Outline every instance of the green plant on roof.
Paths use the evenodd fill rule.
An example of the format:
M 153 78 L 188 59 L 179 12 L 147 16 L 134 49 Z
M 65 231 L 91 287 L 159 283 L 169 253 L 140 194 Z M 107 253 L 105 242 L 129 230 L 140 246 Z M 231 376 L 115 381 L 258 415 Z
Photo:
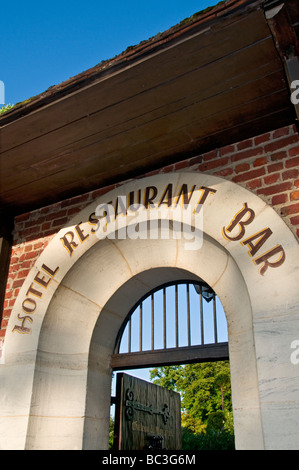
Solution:
M 4 114 L 4 113 L 13 107 L 12 105 L 8 104 L 0 108 L 0 115 Z

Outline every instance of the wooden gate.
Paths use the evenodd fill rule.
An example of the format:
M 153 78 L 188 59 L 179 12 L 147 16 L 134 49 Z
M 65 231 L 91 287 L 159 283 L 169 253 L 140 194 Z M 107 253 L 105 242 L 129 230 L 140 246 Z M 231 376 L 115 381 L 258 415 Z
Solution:
M 180 394 L 129 375 L 122 373 L 118 373 L 116 387 L 116 406 L 115 413 L 114 450 L 141 450 L 150 449 L 181 450 L 181 417 Z

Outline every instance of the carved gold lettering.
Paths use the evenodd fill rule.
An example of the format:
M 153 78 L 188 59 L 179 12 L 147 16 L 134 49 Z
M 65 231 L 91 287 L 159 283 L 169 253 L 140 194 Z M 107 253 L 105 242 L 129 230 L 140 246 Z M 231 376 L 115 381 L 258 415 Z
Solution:
M 250 224 L 254 219 L 255 215 L 254 211 L 248 207 L 247 203 L 245 202 L 242 209 L 238 212 L 228 226 L 229 227 L 223 227 L 222 232 L 224 237 L 229 240 L 231 241 L 235 241 L 240 240 L 242 239 L 245 233 L 245 226 Z M 238 227 L 239 225 L 239 232 L 234 236 L 229 236 L 227 232 L 231 233 L 237 225 Z M 241 220 L 247 215 L 248 214 L 247 218 L 244 219 L 246 220 Z
M 262 263 L 264 263 L 260 270 L 260 274 L 263 275 L 269 267 L 276 268 L 282 265 L 286 258 L 284 248 L 280 245 L 276 245 L 276 246 L 262 255 L 258 257 L 253 260 L 256 265 L 258 265 Z M 280 255 L 279 256 L 275 261 L 270 262 L 269 259 L 276 255 Z
M 265 228 L 265 229 L 240 242 L 243 246 L 246 245 L 249 247 L 249 255 L 253 257 L 259 251 L 262 246 L 268 239 L 272 234 L 273 233 L 271 229 L 269 228 Z M 253 244 L 252 241 L 257 239 L 257 243 Z
M 147 209 L 153 207 L 154 204 L 153 201 L 156 197 L 158 192 L 157 188 L 154 186 L 150 186 L 145 188 L 144 203 L 144 207 Z
M 83 228 L 82 230 L 80 226 L 82 223 L 81 221 L 80 223 L 76 225 L 75 230 L 77 232 L 79 239 L 81 243 L 85 241 L 89 236 L 89 234 L 85 235 L 84 235 L 83 231 L 84 233 Z
M 44 264 L 43 263 L 42 268 L 46 273 L 47 273 L 53 278 L 59 270 L 59 266 L 58 268 L 57 266 L 55 270 L 51 270 L 49 267 Z
M 66 249 L 68 252 L 71 257 L 72 255 L 74 250 L 78 245 L 74 240 L 74 233 L 71 231 L 69 231 L 62 237 L 59 239 L 62 241 L 63 245 Z
M 91 228 L 91 233 L 95 233 L 98 228 L 99 228 L 100 222 L 98 218 L 96 216 L 95 218 L 95 213 L 94 211 L 91 215 L 90 213 L 89 219 L 88 221 L 90 225 L 94 226 L 95 224 L 96 228 Z
M 256 255 L 273 233 L 269 227 L 265 228 L 241 241 L 245 233 L 245 226 L 249 225 L 254 220 L 255 214 L 253 210 L 248 207 L 247 203 L 244 203 L 242 208 L 235 216 L 227 227 L 223 227 L 222 232 L 225 238 L 231 241 L 240 241 L 241 245 L 243 246 L 247 245 L 249 249 L 248 253 L 252 258 Z M 267 251 L 263 254 L 253 259 L 253 262 L 257 265 L 261 264 L 260 273 L 263 276 L 269 267 L 275 268 L 281 266 L 285 260 L 285 251 L 281 245 L 276 245 L 276 246 Z M 231 232 L 238 226 L 239 229 L 237 234 L 233 236 L 227 234 Z M 276 256 L 274 260 L 272 258 Z
M 36 308 L 36 302 L 35 300 L 30 298 L 26 298 L 23 302 L 22 305 L 22 309 L 26 312 L 24 313 L 33 314 Z
M 196 187 L 196 185 L 193 185 L 189 193 L 188 190 L 187 184 L 182 184 L 182 186 L 177 197 L 175 204 L 176 207 L 179 203 L 180 198 L 182 197 L 182 206 L 185 207 L 190 204 L 191 199 L 193 194 Z
M 17 331 L 18 333 L 27 334 L 31 332 L 31 329 L 24 325 L 26 321 L 33 322 L 31 315 L 33 315 L 37 307 L 37 301 L 28 295 L 33 295 L 39 299 L 43 296 L 43 292 L 38 291 L 34 286 L 34 283 L 32 283 L 26 293 L 26 297 L 22 303 L 22 310 L 28 315 L 22 316 L 18 313 L 18 318 L 22 325 L 15 325 L 12 331 Z M 47 274 L 47 278 L 41 271 L 38 271 L 37 275 L 35 276 L 34 281 L 36 283 L 44 289 L 46 289 L 60 268 L 58 267 L 54 270 L 53 270 L 43 263 L 42 270 Z
M 34 288 L 36 287 L 33 287 L 33 283 L 32 282 L 28 290 L 27 291 L 26 296 L 30 295 L 28 294 L 33 294 L 35 296 L 40 298 L 42 297 L 42 293 L 39 291 Z
M 15 332 L 15 331 L 19 333 L 20 334 L 28 334 L 31 332 L 31 328 L 29 328 L 25 326 L 25 322 L 28 320 L 31 324 L 33 322 L 32 318 L 30 316 L 26 315 L 27 316 L 22 316 L 18 315 L 18 319 L 21 321 L 21 325 L 15 325 L 12 331 Z
M 131 212 L 135 212 L 140 208 L 141 200 L 141 190 L 139 189 L 138 188 L 136 202 L 135 201 L 134 191 L 132 191 L 129 193 L 128 200 L 128 209 L 129 207 Z
M 200 197 L 194 212 L 197 213 L 200 211 L 207 198 L 209 194 L 215 194 L 216 192 L 216 190 L 215 189 L 203 186 L 202 186 L 198 189 L 203 192 L 202 193 Z
M 168 184 L 159 202 L 158 207 L 159 207 L 163 204 L 167 205 L 167 207 L 170 207 L 172 204 L 172 183 Z

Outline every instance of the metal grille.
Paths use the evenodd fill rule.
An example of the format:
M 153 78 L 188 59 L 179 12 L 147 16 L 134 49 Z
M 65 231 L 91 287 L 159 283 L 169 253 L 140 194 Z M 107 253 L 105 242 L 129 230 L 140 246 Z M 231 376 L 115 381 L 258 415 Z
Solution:
M 114 354 L 112 358 L 112 368 L 119 369 L 131 365 L 137 366 L 140 360 L 143 365 L 155 365 L 165 363 L 172 363 L 195 362 L 195 360 L 209 360 L 228 359 L 227 328 L 225 315 L 221 304 L 215 293 L 206 283 L 190 281 L 178 281 L 165 284 L 151 291 L 134 306 L 128 314 L 119 332 L 116 342 Z

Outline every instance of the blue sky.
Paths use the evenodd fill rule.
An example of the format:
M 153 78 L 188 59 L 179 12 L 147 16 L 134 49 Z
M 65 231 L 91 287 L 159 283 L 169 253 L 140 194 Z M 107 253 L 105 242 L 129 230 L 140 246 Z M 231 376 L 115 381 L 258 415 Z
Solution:
M 138 0 L 88 0 L 84 2 L 75 0 L 45 2 L 32 0 L 1 1 L 0 66 L 0 79 L 5 85 L 5 104 L 15 104 L 42 92 L 51 86 L 59 83 L 94 66 L 103 60 L 111 58 L 119 54 L 127 48 L 166 30 L 195 13 L 218 3 L 218 0 L 150 0 L 146 2 Z

